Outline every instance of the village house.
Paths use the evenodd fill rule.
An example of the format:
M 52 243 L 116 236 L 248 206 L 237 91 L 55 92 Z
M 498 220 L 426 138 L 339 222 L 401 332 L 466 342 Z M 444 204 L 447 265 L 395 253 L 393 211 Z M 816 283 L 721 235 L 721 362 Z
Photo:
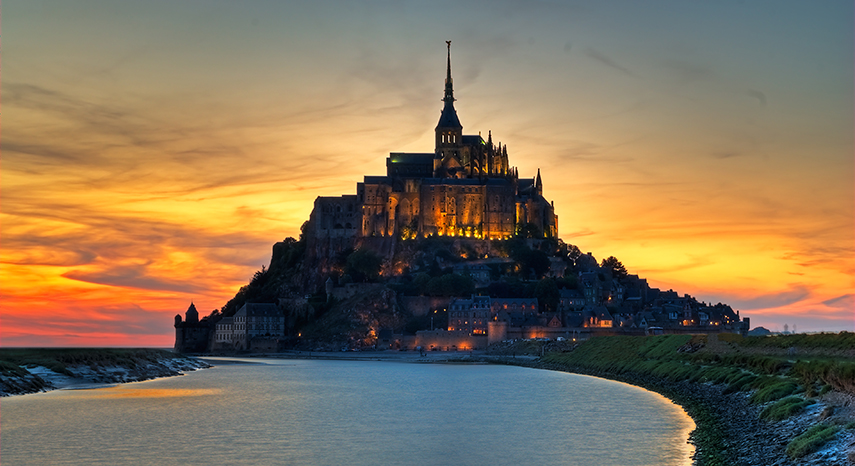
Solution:
M 263 303 L 246 303 L 232 316 L 223 318 L 216 324 L 214 338 L 214 349 L 240 350 L 258 349 L 262 346 L 266 348 L 275 345 L 275 341 L 285 336 L 285 319 L 284 315 L 275 304 Z

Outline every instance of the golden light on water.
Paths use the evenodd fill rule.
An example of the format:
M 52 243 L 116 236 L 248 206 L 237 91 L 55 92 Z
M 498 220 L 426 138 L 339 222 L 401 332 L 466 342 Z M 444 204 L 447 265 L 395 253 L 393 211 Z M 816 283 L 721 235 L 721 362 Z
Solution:
M 75 397 L 92 398 L 177 398 L 220 395 L 224 392 L 220 389 L 179 389 L 157 388 L 136 388 L 133 384 L 120 385 L 89 390 L 76 390 L 72 391 Z

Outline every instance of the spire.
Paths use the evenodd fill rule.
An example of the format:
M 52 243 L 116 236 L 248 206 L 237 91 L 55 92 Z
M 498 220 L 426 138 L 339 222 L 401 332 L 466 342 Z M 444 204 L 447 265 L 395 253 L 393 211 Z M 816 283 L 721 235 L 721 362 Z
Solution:
M 536 187 L 541 188 L 542 188 L 542 182 L 541 178 L 540 169 L 538 168 L 535 184 Z
M 445 92 L 442 101 L 445 102 L 437 128 L 437 130 L 444 128 L 458 130 L 462 130 L 462 126 L 452 103 L 456 100 L 453 95 L 453 80 L 451 74 L 450 47 L 452 41 L 446 41 L 448 49 L 447 64 L 447 76 L 445 82 Z
M 453 96 L 453 81 L 451 73 L 450 49 L 451 41 L 446 41 L 448 50 L 447 65 L 447 76 L 445 82 L 445 94 L 443 100 L 447 104 L 448 104 L 456 100 Z

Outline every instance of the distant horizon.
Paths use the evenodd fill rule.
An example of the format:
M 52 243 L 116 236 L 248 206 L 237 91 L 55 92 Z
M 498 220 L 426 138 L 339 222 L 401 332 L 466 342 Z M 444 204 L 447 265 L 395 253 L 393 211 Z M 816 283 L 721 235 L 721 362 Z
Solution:
M 4 1 L 4 112 L 0 268 L 0 347 L 77 347 L 170 346 L 174 319 L 194 301 L 201 316 L 221 307 L 269 261 L 274 242 L 298 236 L 316 197 L 352 193 L 363 175 L 382 175 L 389 152 L 430 152 L 442 102 L 447 40 L 451 40 L 456 106 L 464 134 L 487 134 L 507 146 L 510 162 L 524 178 L 541 171 L 545 198 L 555 201 L 559 237 L 601 260 L 612 255 L 654 287 L 732 306 L 754 326 L 773 330 L 796 324 L 801 333 L 855 331 L 855 96 L 855 34 L 852 27 L 855 4 L 841 0 L 811 4 L 795 1 L 689 3 L 673 0 L 552 3 L 363 2 L 218 4 L 205 8 L 167 1 L 63 2 Z

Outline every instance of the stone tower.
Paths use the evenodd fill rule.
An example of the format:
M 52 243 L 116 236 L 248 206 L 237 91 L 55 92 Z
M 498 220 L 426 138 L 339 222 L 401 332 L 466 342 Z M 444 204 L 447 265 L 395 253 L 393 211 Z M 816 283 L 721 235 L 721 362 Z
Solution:
M 453 102 L 456 100 L 453 95 L 453 81 L 451 73 L 450 48 L 451 41 L 446 41 L 448 49 L 447 64 L 447 73 L 443 100 L 444 104 L 438 124 L 435 130 L 435 150 L 434 171 L 436 176 L 443 177 L 461 177 L 465 175 L 465 162 L 462 157 L 463 147 L 463 129 L 456 112 Z

